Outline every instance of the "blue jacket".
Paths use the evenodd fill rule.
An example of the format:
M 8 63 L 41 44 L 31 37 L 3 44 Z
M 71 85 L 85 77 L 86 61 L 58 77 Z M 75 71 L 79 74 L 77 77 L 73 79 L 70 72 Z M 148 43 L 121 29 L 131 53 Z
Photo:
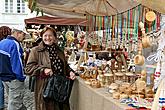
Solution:
M 22 60 L 23 54 L 23 50 L 20 44 L 14 37 L 10 36 L 7 37 L 7 38 L 0 41 L 0 76 L 3 81 L 10 81 L 16 79 L 21 80 L 19 81 L 23 81 L 25 80 L 24 71 Z

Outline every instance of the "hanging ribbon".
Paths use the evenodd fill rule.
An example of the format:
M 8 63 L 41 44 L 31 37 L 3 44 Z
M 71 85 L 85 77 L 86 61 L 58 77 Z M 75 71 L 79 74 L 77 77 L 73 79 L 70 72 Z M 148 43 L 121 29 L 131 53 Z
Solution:
M 112 40 L 112 47 L 114 45 L 115 41 L 114 42 L 115 36 L 115 16 L 112 16 L 112 32 L 111 36 Z
M 133 24 L 133 41 L 135 44 L 136 41 L 137 36 L 136 38 L 137 35 L 136 33 L 137 31 L 137 27 L 136 29 L 137 21 L 137 17 L 136 8 L 134 8 L 133 11 L 133 21 L 134 19 Z
M 89 15 L 89 25 L 90 23 L 89 28 L 89 33 L 93 32 L 92 31 L 92 24 L 93 20 L 92 22 L 92 17 L 93 16 Z
M 117 14 L 116 19 L 116 26 L 117 30 L 116 31 L 116 37 L 117 45 L 118 49 L 120 44 L 118 43 L 120 43 L 119 40 L 119 31 L 118 33 L 119 29 L 118 31 L 119 26 L 119 22 L 118 18 L 119 18 Z
M 97 31 L 98 23 L 97 16 L 95 16 L 95 31 Z
M 157 12 L 157 30 L 161 29 L 160 28 L 160 14 L 161 13 Z
M 130 13 L 130 29 L 129 27 L 130 35 L 130 41 L 131 45 L 133 41 L 132 37 L 133 35 L 132 31 L 133 33 L 133 12 L 131 8 Z
M 127 45 L 126 40 L 127 42 L 127 30 L 126 32 L 127 27 L 127 23 L 126 20 L 127 22 L 127 17 L 125 18 L 123 18 L 123 22 L 124 26 L 123 24 L 124 32 L 123 30 L 124 41 L 123 39 L 124 43 L 124 46 L 127 47 L 126 43 Z M 123 14 L 124 14 L 124 13 L 123 12 Z
M 103 35 L 102 42 L 102 46 L 105 47 L 105 39 L 106 41 L 105 32 L 105 19 L 106 18 L 102 17 L 102 25 Z
M 111 47 L 112 43 L 111 45 L 112 41 L 112 38 L 111 40 L 112 36 L 112 27 L 111 29 L 112 25 L 112 16 L 108 17 L 109 19 L 109 25 L 108 26 L 109 30 L 108 28 L 109 34 L 109 47 Z
M 134 24 L 134 39 L 136 43 L 138 39 L 138 25 L 139 21 L 137 20 L 139 20 L 139 16 L 137 11 L 138 9 L 138 8 L 137 6 L 134 10 L 134 21 L 135 19 Z
M 109 18 L 107 15 L 105 19 L 106 19 L 106 29 L 105 27 L 106 35 L 106 45 L 104 46 L 108 47 L 108 41 L 109 29 L 109 21 L 110 23 Z
M 98 31 L 99 25 L 98 16 L 96 16 L 96 31 Z
M 139 20 L 138 25 L 141 20 L 142 22 L 142 16 L 141 16 L 143 12 L 142 13 L 143 9 L 143 6 L 142 8 L 140 4 L 138 7 L 138 10 L 139 14 L 138 12 L 139 16 Z M 138 28 L 138 40 L 141 40 L 141 30 L 142 29 Z
M 120 43 L 123 48 L 123 16 L 124 15 L 120 14 L 120 22 L 121 20 L 120 25 Z
M 158 12 L 156 12 L 156 17 L 155 26 L 155 30 L 159 31 L 158 30 Z
M 118 49 L 118 30 L 117 27 L 118 29 L 118 24 L 117 20 L 118 16 L 115 16 L 115 43 Z
M 102 28 L 102 18 L 103 17 L 99 16 L 99 24 L 100 22 L 99 26 L 100 24 L 99 30 L 103 29 Z M 101 47 L 102 45 L 102 40 L 103 36 L 102 38 L 101 36 L 100 41 Z M 98 35 L 98 37 L 99 37 L 99 36 Z
M 86 33 L 90 32 L 89 31 L 89 22 L 88 15 L 86 15 L 87 24 L 86 25 Z
M 91 31 L 96 31 L 96 27 L 95 29 L 96 25 L 96 16 L 93 16 L 93 30 Z
M 152 30 L 156 30 L 156 19 L 153 21 Z M 155 10 L 154 13 L 156 13 Z
M 143 5 L 142 12 L 142 22 L 145 23 L 145 7 Z
M 130 10 L 128 10 L 127 15 L 128 16 L 127 23 L 127 36 L 129 37 L 126 39 L 130 41 Z

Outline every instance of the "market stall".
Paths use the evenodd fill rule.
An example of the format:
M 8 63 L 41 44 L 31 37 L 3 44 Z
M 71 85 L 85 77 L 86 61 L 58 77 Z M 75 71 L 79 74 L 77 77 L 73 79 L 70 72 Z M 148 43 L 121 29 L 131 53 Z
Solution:
M 81 80 L 78 80 L 78 97 L 84 97 L 88 94 L 95 94 L 96 96 L 91 95 L 89 99 L 87 98 L 78 100 L 78 105 L 82 102 L 84 103 L 89 101 L 87 105 L 82 107 L 86 109 L 88 108 L 93 109 L 95 106 L 92 105 L 99 105 L 98 110 L 107 106 L 104 103 L 104 99 L 100 99 L 97 104 L 93 103 L 96 99 L 92 97 L 99 97 L 99 93 L 96 91 L 101 89 L 104 91 L 100 92 L 103 97 L 109 95 L 116 103 L 121 103 L 118 105 L 114 105 L 115 109 L 128 109 L 126 108 L 120 108 L 120 107 L 124 101 L 125 107 L 126 105 L 134 107 L 136 109 L 142 108 L 147 109 L 151 109 L 154 96 L 154 92 L 153 88 L 154 82 L 154 74 L 156 66 L 156 62 L 146 64 L 150 61 L 146 59 L 148 56 L 144 54 L 143 49 L 150 48 L 154 45 L 158 45 L 155 41 L 159 36 L 157 33 L 160 27 L 160 13 L 152 10 L 151 11 L 145 7 L 138 6 L 124 13 L 109 17 L 105 16 L 88 16 L 88 21 L 89 25 L 88 32 L 89 33 L 86 38 L 86 42 L 83 48 L 80 52 L 82 56 L 81 55 L 77 66 L 80 73 L 80 77 L 85 81 L 82 83 L 86 84 L 86 88 L 81 86 L 82 82 Z M 154 16 L 148 18 L 148 14 L 154 13 Z M 97 57 L 103 53 L 105 53 L 102 58 Z M 111 102 L 109 102 L 109 108 L 112 108 Z M 142 69 L 136 70 L 138 65 Z M 85 89 L 89 87 L 90 89 L 85 92 Z M 151 32 L 155 33 L 153 37 Z M 101 106 L 102 103 L 105 106 Z M 143 16 L 140 15 L 142 12 Z M 84 91 L 81 89 L 82 87 Z M 108 92 L 106 91 L 108 88 Z M 119 101 L 115 101 L 116 99 Z M 89 106 L 86 108 L 84 107 Z
M 66 39 L 66 41 L 74 38 L 74 34 L 77 34 L 72 32 L 74 31 L 78 31 L 77 27 L 85 28 L 87 25 L 87 20 L 82 18 L 70 18 L 62 17 L 52 16 L 48 15 L 50 16 L 44 15 L 46 16 L 39 16 L 31 18 L 25 19 L 24 21 L 26 25 L 26 29 L 28 33 L 29 32 L 34 42 L 39 36 L 39 34 L 42 28 L 44 28 L 46 26 L 50 26 L 56 29 L 57 33 L 57 37 L 59 38 L 59 43 L 61 42 L 65 42 Z M 67 31 L 69 31 L 68 34 L 70 31 L 71 36 L 67 39 L 65 37 L 65 33 L 67 34 L 66 30 Z M 24 40 L 27 41 L 29 41 L 29 39 Z M 62 40 L 64 41 L 61 41 Z
M 136 109 L 142 108 L 147 109 L 153 109 L 152 105 L 162 108 L 164 107 L 164 100 L 161 100 L 164 98 L 162 86 L 163 85 L 159 78 L 163 79 L 163 76 L 161 77 L 160 73 L 165 71 L 159 70 L 162 66 L 161 62 L 163 54 L 162 52 L 164 47 L 164 39 L 162 37 L 161 14 L 160 12 L 164 12 L 163 8 L 152 8 L 154 7 L 148 8 L 146 5 L 147 2 L 141 2 L 143 5 L 139 4 L 140 2 L 136 2 L 133 0 L 120 1 L 102 0 L 95 1 L 91 0 L 86 0 L 84 1 L 78 1 L 73 3 L 73 1 L 68 2 L 62 1 L 59 2 L 55 1 L 53 2 L 37 1 L 37 6 L 44 10 L 44 12 L 54 15 L 64 16 L 59 12 L 65 12 L 67 17 L 75 17 L 82 18 L 85 16 L 87 21 L 86 30 L 85 34 L 80 32 L 80 36 L 78 40 L 78 46 L 74 45 L 73 39 L 69 40 L 70 45 L 67 45 L 68 48 L 72 47 L 72 52 L 68 59 L 73 68 L 79 73 L 80 77 L 76 79 L 72 93 L 71 98 L 71 106 L 73 110 L 106 110 L 112 108 L 116 110 L 130 109 L 129 105 Z M 72 38 L 72 32 L 67 32 L 68 38 Z M 158 91 L 155 98 L 154 100 L 155 93 L 158 86 Z M 158 51 L 154 50 L 153 48 L 158 46 Z M 152 48 L 152 51 L 145 51 L 150 48 Z M 76 58 L 77 54 L 79 54 L 79 59 Z M 79 51 L 74 51 L 75 47 Z M 157 87 L 154 89 L 156 83 Z M 162 104 L 159 103 L 159 99 L 161 102 Z M 54 9 L 54 12 L 50 11 Z M 161 88 L 159 86 L 161 83 Z M 157 70 L 155 73 L 155 69 Z

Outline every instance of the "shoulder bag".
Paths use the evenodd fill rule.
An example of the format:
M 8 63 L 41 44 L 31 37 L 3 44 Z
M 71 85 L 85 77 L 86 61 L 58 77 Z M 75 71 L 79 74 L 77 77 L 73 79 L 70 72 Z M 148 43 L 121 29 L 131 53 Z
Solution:
M 69 99 L 71 92 L 73 84 L 74 81 L 70 79 L 66 76 L 61 74 L 54 74 L 56 75 L 52 75 L 48 80 L 43 90 L 43 97 L 45 101 L 48 100 L 53 100 L 57 102 L 64 102 Z

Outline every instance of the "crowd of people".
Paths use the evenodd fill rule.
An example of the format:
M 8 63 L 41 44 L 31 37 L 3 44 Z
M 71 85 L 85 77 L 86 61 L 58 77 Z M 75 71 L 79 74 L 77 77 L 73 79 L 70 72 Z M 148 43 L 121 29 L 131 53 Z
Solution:
M 46 27 L 41 31 L 40 35 L 42 40 L 41 40 L 39 44 L 31 48 L 26 64 L 24 66 L 23 48 L 21 44 L 21 43 L 25 38 L 26 32 L 20 29 L 10 29 L 9 26 L 7 30 L 5 30 L 0 28 L 0 38 L 2 39 L 0 42 L 0 110 L 4 110 L 4 88 L 7 89 L 8 101 L 8 105 L 7 110 L 27 110 L 26 106 L 23 103 L 24 92 L 25 90 L 24 82 L 27 76 L 34 77 L 35 77 L 33 82 L 35 82 L 33 86 L 34 91 L 35 107 L 36 110 L 70 110 L 69 102 L 69 98 L 67 101 L 63 102 L 58 102 L 50 99 L 50 100 L 45 101 L 43 98 L 42 92 L 45 85 L 49 78 L 50 77 L 54 74 L 63 74 L 67 76 L 72 80 L 76 79 L 75 78 L 75 74 L 72 70 L 67 63 L 64 52 L 58 47 L 57 42 L 57 37 L 55 29 L 51 27 Z

